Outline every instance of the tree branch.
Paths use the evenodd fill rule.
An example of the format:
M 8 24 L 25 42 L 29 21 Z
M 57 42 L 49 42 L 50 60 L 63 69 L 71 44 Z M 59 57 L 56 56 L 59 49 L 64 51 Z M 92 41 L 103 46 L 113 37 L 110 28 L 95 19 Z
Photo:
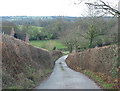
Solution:
M 84 3 L 90 6 L 94 6 L 96 10 L 97 9 L 102 9 L 107 11 L 111 14 L 115 16 L 118 15 L 116 16 L 120 16 L 120 11 L 118 11 L 118 10 L 113 8 L 109 5 L 107 5 L 104 1 L 100 0 L 100 2 L 103 4 L 95 3 Z

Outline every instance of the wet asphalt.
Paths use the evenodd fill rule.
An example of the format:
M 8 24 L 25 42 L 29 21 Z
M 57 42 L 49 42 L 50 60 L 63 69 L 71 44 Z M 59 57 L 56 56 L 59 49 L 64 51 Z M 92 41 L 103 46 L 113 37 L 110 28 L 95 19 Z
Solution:
M 88 77 L 79 72 L 74 71 L 67 66 L 65 60 L 67 58 L 67 54 L 66 56 L 64 56 L 58 59 L 55 64 L 55 67 L 51 75 L 48 79 L 49 80 L 47 80 L 40 84 L 37 89 L 100 89 L 100 87 L 96 85 L 96 83 L 88 78 Z

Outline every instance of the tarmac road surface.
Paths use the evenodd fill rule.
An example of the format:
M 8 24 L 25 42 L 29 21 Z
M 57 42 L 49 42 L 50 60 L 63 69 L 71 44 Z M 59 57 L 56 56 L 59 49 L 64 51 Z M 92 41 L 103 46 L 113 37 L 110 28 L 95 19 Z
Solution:
M 64 56 L 58 59 L 55 64 L 55 67 L 50 77 L 44 82 L 39 85 L 37 89 L 99 89 L 101 88 L 97 86 L 95 82 L 91 80 L 86 76 L 79 72 L 74 71 L 67 66 L 65 62 L 66 57 L 67 59 L 67 54 L 66 56 Z

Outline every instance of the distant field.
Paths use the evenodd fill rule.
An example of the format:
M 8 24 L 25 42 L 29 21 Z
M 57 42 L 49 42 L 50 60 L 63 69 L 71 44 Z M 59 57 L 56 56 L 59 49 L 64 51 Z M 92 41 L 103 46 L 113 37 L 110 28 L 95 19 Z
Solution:
M 29 26 L 32 28 L 39 29 L 39 30 L 43 28 L 44 27 L 34 26 Z M 23 25 L 19 25 L 17 26 L 21 31 L 23 26 Z
M 60 50 L 64 50 L 65 49 L 66 51 L 67 47 L 62 44 L 59 40 L 41 40 L 39 41 L 30 41 L 30 45 L 31 44 L 36 47 L 43 48 L 47 49 L 48 50 L 52 50 L 56 45 L 56 49 Z

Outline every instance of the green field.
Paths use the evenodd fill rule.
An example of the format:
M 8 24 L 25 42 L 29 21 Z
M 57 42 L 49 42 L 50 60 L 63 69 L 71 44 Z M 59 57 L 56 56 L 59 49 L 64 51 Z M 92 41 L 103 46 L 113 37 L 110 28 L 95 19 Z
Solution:
M 30 45 L 31 44 L 36 47 L 43 48 L 49 50 L 53 50 L 54 47 L 56 47 L 56 49 L 61 50 L 67 50 L 67 47 L 62 44 L 59 40 L 42 40 L 38 41 L 30 41 Z
M 32 29 L 35 29 L 40 30 L 44 27 L 34 26 L 28 26 Z M 22 30 L 23 26 L 24 25 L 18 25 L 18 27 L 17 25 L 18 29 Z

